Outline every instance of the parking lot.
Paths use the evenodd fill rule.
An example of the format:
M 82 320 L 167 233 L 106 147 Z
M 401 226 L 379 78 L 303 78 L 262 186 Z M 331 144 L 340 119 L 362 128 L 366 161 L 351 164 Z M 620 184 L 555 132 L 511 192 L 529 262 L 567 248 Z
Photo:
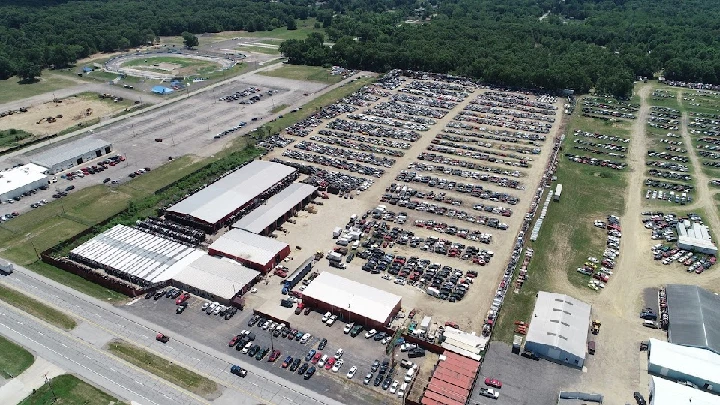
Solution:
M 52 195 L 73 185 L 76 190 L 92 185 L 101 184 L 106 177 L 121 182 L 129 180 L 130 174 L 147 167 L 154 169 L 168 162 L 168 158 L 189 155 L 205 157 L 215 154 L 235 139 L 274 118 L 269 112 L 276 105 L 284 104 L 298 106 L 312 98 L 314 93 L 326 87 L 323 83 L 307 82 L 271 77 L 250 73 L 227 82 L 222 85 L 192 97 L 107 126 L 83 136 L 102 139 L 113 144 L 113 151 L 109 156 L 120 155 L 125 157 L 125 161 L 98 174 L 75 179 L 71 182 L 61 178 L 62 172 L 56 175 L 58 182 L 50 185 L 48 190 L 40 191 L 13 204 L 0 204 L 0 216 L 16 212 L 22 214 L 31 210 L 30 205 L 43 199 L 53 200 Z M 260 88 L 260 100 L 251 104 L 238 104 L 241 100 L 232 102 L 220 101 L 221 97 L 246 90 L 251 87 Z M 3 156 L 0 160 L 0 167 L 5 168 L 29 162 L 28 156 L 41 150 L 34 150 L 25 154 Z M 215 136 L 238 125 L 241 121 L 248 124 L 241 129 L 216 139 Z M 102 157 L 85 165 L 94 165 L 107 158 Z
M 331 328 L 320 322 L 323 315 L 313 311 L 306 315 L 293 315 L 289 320 L 289 327 L 314 335 L 305 344 L 282 337 L 271 338 L 271 333 L 257 325 L 249 327 L 248 322 L 252 315 L 252 311 L 247 309 L 226 320 L 216 315 L 208 315 L 200 309 L 205 301 L 193 296 L 188 301 L 188 308 L 181 314 L 176 314 L 175 300 L 163 297 L 157 300 L 144 298 L 124 308 L 134 314 L 166 327 L 165 333 L 169 335 L 181 334 L 209 346 L 225 351 L 237 359 L 237 364 L 241 365 L 249 363 L 347 404 L 384 403 L 397 403 L 397 395 L 391 395 L 389 391 L 373 385 L 377 372 L 373 373 L 373 381 L 366 387 L 362 382 L 375 360 L 389 360 L 380 342 L 365 338 L 363 333 L 354 338 L 343 333 L 344 323 L 337 321 Z M 344 364 L 337 372 L 318 367 L 317 373 L 308 380 L 304 380 L 302 375 L 280 367 L 287 356 L 303 359 L 301 364 L 305 364 L 305 357 L 311 349 L 318 350 L 318 344 L 322 338 L 327 339 L 327 346 L 321 352 L 332 357 L 340 347 L 344 350 L 342 357 Z M 275 362 L 268 362 L 270 352 L 259 361 L 228 346 L 229 340 L 243 330 L 248 330 L 256 335 L 254 342 L 260 346 L 280 350 L 281 354 Z M 406 370 L 397 365 L 392 378 L 401 381 Z M 353 379 L 349 379 L 345 376 L 352 366 L 357 366 L 358 370 Z M 406 354 L 397 350 L 396 362 L 407 358 Z
M 560 389 L 577 384 L 582 376 L 582 371 L 544 360 L 533 360 L 511 353 L 511 348 L 507 344 L 499 342 L 493 342 L 489 347 L 474 389 L 471 395 L 470 403 L 482 405 L 528 405 L 553 404 L 557 402 L 557 397 Z M 483 383 L 487 377 L 497 379 L 502 382 L 502 388 L 498 390 L 500 394 L 499 399 L 492 399 L 479 395 L 479 389 L 488 387 Z

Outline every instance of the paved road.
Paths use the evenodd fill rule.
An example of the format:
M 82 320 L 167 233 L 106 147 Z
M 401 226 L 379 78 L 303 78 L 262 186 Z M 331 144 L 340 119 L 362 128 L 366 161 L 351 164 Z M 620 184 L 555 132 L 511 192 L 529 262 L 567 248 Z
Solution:
M 86 336 L 74 337 L 72 332 L 64 332 L 35 321 L 25 323 L 34 325 L 33 330 L 21 330 L 25 336 L 37 336 L 37 332 L 54 335 L 49 341 L 63 343 L 77 351 L 57 364 L 91 380 L 109 391 L 128 399 L 135 399 L 127 389 L 121 394 L 115 383 L 94 376 L 98 368 L 78 370 L 70 367 L 74 361 L 100 359 L 102 364 L 115 360 L 100 349 L 108 339 L 123 339 L 207 377 L 226 387 L 225 393 L 213 403 L 228 403 L 237 404 L 239 399 L 255 404 L 259 403 L 326 404 L 335 405 L 340 403 L 273 375 L 251 363 L 241 363 L 227 355 L 180 336 L 174 337 L 167 345 L 155 341 L 155 333 L 161 328 L 111 305 L 89 297 L 16 265 L 16 272 L 3 279 L 6 284 L 66 312 L 71 313 L 79 322 L 78 330 L 86 329 L 94 332 Z M 149 386 L 155 393 L 147 392 L 141 404 L 191 404 L 208 402 L 160 380 L 146 376 L 137 379 L 141 382 L 153 382 Z M 229 373 L 229 368 L 234 361 L 250 371 L 248 377 L 243 379 Z M 43 356 L 54 362 L 58 355 L 47 349 L 42 350 L 51 352 Z M 120 381 L 125 388 L 139 385 L 132 380 Z M 22 343 L 25 338 L 11 335 L 12 339 Z M 39 352 L 38 343 L 34 343 L 30 348 Z M 19 320 L 30 318 L 19 314 L 15 317 Z M 120 373 L 124 376 L 139 375 L 134 373 Z M 2 309 L 7 313 L 18 311 Z M 179 400 L 181 394 L 185 399 Z M 63 350 L 52 346 L 56 350 Z
M 197 400 L 194 396 L 152 375 L 125 363 L 104 351 L 73 336 L 69 333 L 48 325 L 0 301 L 0 334 L 26 347 L 69 372 L 78 375 L 118 397 L 144 404 L 201 404 L 207 402 Z

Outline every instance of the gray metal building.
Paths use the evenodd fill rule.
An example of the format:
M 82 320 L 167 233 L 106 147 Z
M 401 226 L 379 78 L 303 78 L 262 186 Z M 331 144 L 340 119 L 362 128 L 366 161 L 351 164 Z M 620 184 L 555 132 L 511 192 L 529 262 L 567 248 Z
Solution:
M 669 318 L 668 339 L 670 343 L 686 346 L 701 348 L 720 354 L 720 297 L 702 288 L 692 285 L 671 284 L 666 286 L 666 292 Z
M 306 204 L 311 200 L 316 190 L 315 186 L 299 183 L 293 183 L 285 189 L 269 199 L 262 205 L 249 213 L 234 224 L 233 228 L 242 229 L 257 234 L 267 235 L 273 231 L 289 217 L 294 215 Z
M 590 305 L 566 295 L 539 291 L 526 339 L 525 349 L 534 353 L 539 356 L 558 363 L 578 368 L 582 368 L 586 357 L 587 349 L 586 345 L 588 336 L 591 310 Z
M 54 146 L 49 149 L 39 153 L 28 156 L 31 162 L 44 167 L 48 169 L 48 174 L 55 174 L 67 170 L 103 156 L 112 152 L 112 144 L 101 139 L 89 138 L 82 138 L 58 146 Z

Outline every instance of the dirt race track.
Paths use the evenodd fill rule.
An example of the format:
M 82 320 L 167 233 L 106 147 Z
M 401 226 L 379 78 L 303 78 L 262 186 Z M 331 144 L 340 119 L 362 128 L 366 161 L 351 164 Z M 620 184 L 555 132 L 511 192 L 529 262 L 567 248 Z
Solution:
M 621 219 L 622 229 L 621 255 L 613 279 L 600 294 L 586 288 L 577 288 L 568 282 L 562 262 L 562 252 L 571 245 L 565 236 L 555 241 L 553 256 L 556 265 L 552 265 L 549 273 L 552 277 L 553 291 L 567 294 L 590 303 L 593 307 L 593 317 L 602 322 L 600 335 L 594 336 L 597 346 L 597 354 L 588 358 L 584 375 L 579 384 L 563 389 L 603 393 L 608 404 L 621 404 L 632 402 L 632 391 L 648 392 L 647 353 L 639 351 L 639 342 L 649 338 L 666 339 L 665 332 L 658 330 L 651 330 L 642 326 L 638 314 L 643 305 L 643 290 L 673 283 L 697 285 L 717 292 L 720 287 L 720 274 L 715 267 L 699 276 L 693 273 L 688 273 L 679 265 L 664 266 L 650 256 L 650 247 L 654 244 L 641 222 L 641 212 L 648 210 L 673 211 L 667 207 L 648 206 L 641 194 L 644 177 L 647 142 L 645 137 L 647 116 L 649 111 L 648 96 L 651 90 L 651 84 L 645 84 L 636 89 L 642 100 L 641 107 L 633 127 L 628 159 L 629 166 L 628 191 L 625 212 Z M 694 209 L 703 208 L 709 215 L 704 219 L 714 231 L 720 228 L 715 202 L 707 186 L 707 179 L 694 156 L 694 150 L 690 148 L 691 160 L 695 168 L 694 172 L 697 177 L 698 193 L 694 204 L 684 207 L 683 212 L 690 212 Z M 691 145 L 687 130 L 687 119 L 683 123 L 684 144 Z
M 126 108 L 126 103 L 114 103 L 88 97 L 71 96 L 61 100 L 61 104 L 52 101 L 48 101 L 38 105 L 31 106 L 27 113 L 17 113 L 0 119 L 0 128 L 4 129 L 9 128 L 19 129 L 38 135 L 49 135 L 97 118 L 106 116 Z M 57 118 L 59 114 L 63 116 L 51 123 L 45 119 L 49 117 Z
M 183 53 L 155 52 L 148 52 L 146 53 L 116 56 L 112 58 L 105 63 L 104 70 L 109 72 L 126 74 L 130 76 L 143 77 L 151 79 L 170 79 L 179 75 L 184 76 L 196 73 L 194 68 L 190 67 L 184 68 L 177 64 L 164 62 L 155 64 L 153 62 L 153 58 L 193 59 L 204 62 L 203 64 L 218 64 L 218 70 L 227 69 L 235 65 L 235 61 L 230 59 L 218 57 L 213 57 Z M 132 66 L 125 65 L 138 60 L 147 60 L 147 64 Z

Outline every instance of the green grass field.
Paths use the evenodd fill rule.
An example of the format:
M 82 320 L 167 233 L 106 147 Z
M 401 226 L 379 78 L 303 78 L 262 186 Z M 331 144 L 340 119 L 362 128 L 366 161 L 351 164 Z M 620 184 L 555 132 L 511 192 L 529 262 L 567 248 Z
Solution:
M 34 363 L 34 356 L 22 347 L 0 336 L 0 376 L 6 379 L 13 378 L 19 375 Z
M 6 130 L 0 130 L 0 149 L 3 149 L 13 147 L 19 144 L 22 140 L 33 136 L 32 134 L 22 130 L 12 129 L 8 129 Z
M 123 404 L 123 402 L 70 374 L 64 374 L 51 379 L 49 383 L 43 385 L 22 401 L 19 405 L 47 405 L 51 404 L 74 405 L 96 405 Z
M 272 108 L 271 112 L 272 114 L 277 113 L 281 111 L 289 106 L 288 104 L 280 104 Z
M 68 330 L 72 329 L 76 326 L 76 322 L 70 316 L 28 296 L 16 290 L 6 287 L 0 285 L 0 300 L 1 300 L 44 321 L 61 328 Z
M 143 59 L 134 59 L 123 63 L 122 67 L 143 66 L 151 66 L 155 64 L 166 63 L 175 64 L 184 67 L 189 67 L 209 65 L 215 65 L 215 63 L 197 59 L 180 57 L 166 56 L 148 56 Z
M 550 288 L 552 281 L 551 271 L 559 273 L 556 277 L 566 277 L 571 284 L 582 287 L 586 285 L 589 278 L 574 270 L 582 265 L 588 256 L 600 256 L 605 246 L 605 233 L 592 225 L 594 219 L 603 219 L 609 214 L 622 215 L 624 211 L 624 191 L 627 186 L 625 173 L 613 170 L 584 165 L 568 161 L 561 154 L 559 167 L 557 171 L 558 183 L 564 184 L 563 195 L 560 202 L 551 202 L 537 241 L 526 244 L 536 252 L 528 267 L 528 278 L 518 294 L 510 292 L 506 297 L 500 317 L 494 331 L 494 338 L 511 344 L 514 332 L 514 320 L 529 321 L 533 308 L 537 291 Z M 625 137 L 629 137 L 628 130 L 619 126 L 582 117 L 577 112 L 569 120 L 567 133 L 571 134 L 575 129 Z M 573 136 L 567 136 L 563 145 L 565 150 L 570 151 Z M 545 197 L 540 200 L 544 203 Z
M 141 348 L 123 341 L 116 341 L 108 344 L 108 350 L 120 358 L 145 370 L 178 386 L 201 396 L 208 396 L 218 390 L 218 385 L 213 381 L 185 368 L 172 363 L 172 362 L 151 353 Z
M 297 80 L 321 82 L 325 83 L 334 84 L 342 81 L 342 77 L 337 75 L 331 75 L 329 69 L 314 66 L 294 65 L 285 65 L 281 67 L 270 71 L 259 72 L 259 74 L 272 77 L 278 77 Z
M 265 54 L 272 55 L 280 55 L 278 48 L 264 47 L 260 46 L 245 45 L 233 48 L 241 52 L 252 52 Z
M 12 101 L 23 99 L 45 93 L 49 93 L 54 91 L 72 86 L 76 84 L 74 81 L 67 79 L 48 70 L 44 70 L 41 77 L 38 82 L 26 84 L 20 84 L 18 77 L 12 77 L 6 80 L 0 80 L 0 104 Z

